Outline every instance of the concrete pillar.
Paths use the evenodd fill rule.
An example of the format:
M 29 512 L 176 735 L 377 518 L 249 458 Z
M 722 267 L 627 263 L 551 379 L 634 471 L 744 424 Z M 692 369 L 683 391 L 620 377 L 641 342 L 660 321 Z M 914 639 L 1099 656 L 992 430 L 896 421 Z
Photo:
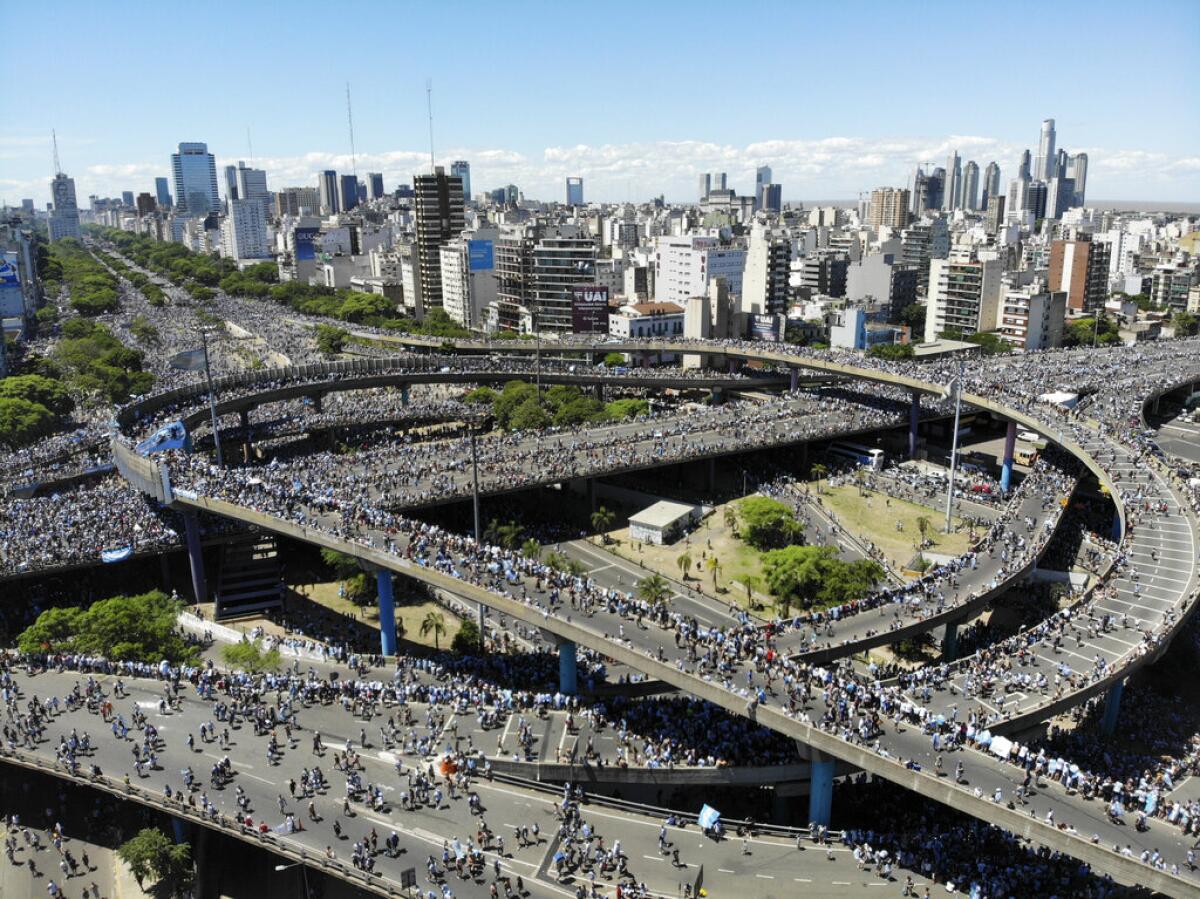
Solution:
M 827 757 L 813 748 L 811 754 L 810 765 L 809 826 L 817 824 L 828 826 L 831 818 L 833 779 L 835 771 L 836 761 Z
M 790 391 L 797 391 L 799 384 L 799 369 L 794 367 L 790 369 Z
M 176 844 L 182 844 L 188 842 L 187 836 L 188 822 L 176 816 L 172 816 L 172 822 L 175 840 Z
M 723 391 L 719 386 L 715 386 L 711 389 L 710 396 L 710 404 L 715 406 L 723 403 Z
M 1002 491 L 1006 492 L 1010 489 L 1014 459 L 1014 451 L 1017 432 L 1016 422 L 1010 420 L 1007 425 L 1000 482 Z
M 314 411 L 320 414 L 323 410 L 323 394 L 316 394 L 310 397 Z
M 1120 680 L 1112 685 L 1106 695 L 1105 706 L 1101 726 L 1102 733 L 1107 736 L 1111 736 L 1115 733 L 1120 707 L 1121 698 L 1123 693 L 1124 681 Z
M 201 603 L 206 602 L 208 597 L 199 528 L 197 516 L 195 512 L 188 511 L 183 513 L 185 528 L 185 540 L 189 559 L 195 603 Z
M 908 448 L 909 458 L 915 458 L 917 453 L 920 409 L 920 394 L 916 391 L 912 391 L 909 421 Z
M 955 621 L 946 623 L 942 645 L 942 661 L 947 662 L 954 661 L 957 656 L 957 644 L 958 628 L 959 622 Z
M 728 373 L 732 375 L 737 373 L 739 366 L 739 360 L 732 358 L 728 358 L 727 362 L 728 368 Z
M 239 411 L 239 422 L 243 435 L 247 442 L 249 442 L 250 431 L 249 414 L 249 409 L 243 409 Z
M 1120 517 L 1116 510 L 1114 508 L 1111 532 L 1111 540 L 1118 542 L 1121 540 L 1122 536 L 1121 522 Z
M 403 384 L 400 389 L 401 395 L 402 406 L 406 407 L 409 405 L 410 397 L 410 389 L 408 384 Z
M 594 398 L 598 401 L 603 402 L 605 401 L 604 388 L 603 382 L 598 382 L 593 385 L 593 390 Z
M 386 656 L 395 656 L 397 644 L 392 572 L 380 568 L 376 573 L 377 585 L 379 618 L 381 638 L 381 653 Z
M 566 695 L 573 695 L 577 693 L 577 658 L 576 645 L 572 642 L 565 641 L 558 644 L 559 668 L 559 692 Z

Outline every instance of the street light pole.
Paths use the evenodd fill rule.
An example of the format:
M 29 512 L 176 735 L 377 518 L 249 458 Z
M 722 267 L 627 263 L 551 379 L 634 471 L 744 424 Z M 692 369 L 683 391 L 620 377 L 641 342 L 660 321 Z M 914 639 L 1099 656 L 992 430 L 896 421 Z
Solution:
M 963 364 L 960 357 L 958 368 L 958 374 L 955 385 L 955 408 L 949 476 L 949 483 L 946 504 L 946 517 L 945 530 L 947 534 L 951 533 L 951 519 L 954 491 L 954 484 L 957 461 L 958 439 L 959 434 L 963 372 Z
M 307 866 L 302 862 L 297 862 L 287 865 L 277 865 L 273 868 L 277 872 L 283 872 L 295 867 L 301 867 L 305 895 L 307 899 L 310 895 L 309 887 L 307 879 Z
M 476 433 L 473 426 L 470 436 L 470 448 L 471 454 L 473 486 L 472 491 L 474 527 L 474 538 L 478 548 L 481 542 L 480 505 L 477 450 L 476 445 Z M 484 646 L 485 624 L 487 607 L 481 602 L 479 606 L 480 651 L 483 652 Z
M 207 340 L 207 330 L 202 327 L 201 332 L 202 336 L 205 372 L 209 396 L 210 411 L 212 423 L 217 465 L 219 469 L 223 467 L 222 449 L 220 443 L 215 394 L 212 379 Z

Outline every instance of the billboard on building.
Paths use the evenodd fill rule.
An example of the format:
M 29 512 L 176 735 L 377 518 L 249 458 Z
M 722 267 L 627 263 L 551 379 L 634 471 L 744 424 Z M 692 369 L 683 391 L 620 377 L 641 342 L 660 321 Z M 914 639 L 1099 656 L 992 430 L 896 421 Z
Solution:
M 571 287 L 573 332 L 578 333 L 608 333 L 608 304 L 609 294 L 608 287 L 596 285 L 582 285 Z
M 470 272 L 494 270 L 494 261 L 493 242 L 489 240 L 468 240 L 468 263 Z
M 759 341 L 776 342 L 782 341 L 783 316 L 771 314 L 750 314 L 748 318 L 748 339 Z
M 0 260 L 0 318 L 23 318 L 25 312 L 22 288 L 18 269 L 12 262 L 5 260 Z
M 320 229 L 307 227 L 294 229 L 295 257 L 297 261 L 308 260 L 314 260 L 316 256 L 315 251 L 316 239 Z

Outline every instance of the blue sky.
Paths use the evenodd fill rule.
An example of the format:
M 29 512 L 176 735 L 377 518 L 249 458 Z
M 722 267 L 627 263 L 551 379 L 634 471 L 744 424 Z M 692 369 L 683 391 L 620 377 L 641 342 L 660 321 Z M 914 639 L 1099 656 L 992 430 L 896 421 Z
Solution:
M 1089 198 L 1200 201 L 1200 2 L 1095 2 L 1073 7 L 1043 3 L 829 2 L 426 2 L 77 2 L 7 4 L 3 22 L 22 52 L 0 56 L 0 80 L 8 89 L 7 127 L 0 133 L 0 199 L 47 201 L 53 169 L 49 131 L 57 128 L 63 169 L 76 178 L 81 197 L 151 189 L 178 141 L 206 140 L 220 165 L 249 157 L 247 132 L 272 188 L 313 184 L 319 168 L 350 169 L 344 88 L 351 83 L 359 174 L 382 169 L 389 188 L 428 164 L 425 80 L 432 77 L 437 162 L 468 158 L 475 191 L 514 182 L 532 197 L 561 198 L 565 175 L 583 175 L 588 200 L 694 199 L 699 172 L 724 169 L 739 192 L 751 189 L 755 165 L 770 164 L 787 200 L 845 198 L 881 185 L 904 185 L 919 160 L 943 161 L 951 148 L 981 165 L 996 159 L 1007 183 L 1022 147 L 1035 148 L 1041 118 L 1055 117 L 1060 147 L 1089 153 Z

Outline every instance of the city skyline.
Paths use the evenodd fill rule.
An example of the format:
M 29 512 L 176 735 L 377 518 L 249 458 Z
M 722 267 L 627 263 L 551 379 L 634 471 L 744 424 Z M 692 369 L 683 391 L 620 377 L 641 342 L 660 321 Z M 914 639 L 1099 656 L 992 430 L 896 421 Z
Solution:
M 155 177 L 170 175 L 169 156 L 180 142 L 204 141 L 221 167 L 243 160 L 268 172 L 270 187 L 314 186 L 321 169 L 351 172 L 351 148 L 346 126 L 345 82 L 354 88 L 357 172 L 381 171 L 389 188 L 429 169 L 425 78 L 433 79 L 434 145 L 438 165 L 470 161 L 473 193 L 513 183 L 533 199 L 560 199 L 564 177 L 584 177 L 589 201 L 691 200 L 701 171 L 727 171 L 735 191 L 753 193 L 756 167 L 769 164 L 786 200 L 851 199 L 880 186 L 905 186 L 916 164 L 958 154 L 983 166 L 994 159 L 1007 182 L 1025 148 L 1036 154 L 1041 120 L 1056 118 L 1060 143 L 1089 156 L 1089 195 L 1102 199 L 1200 201 L 1200 124 L 1181 111 L 1200 107 L 1195 33 L 1200 33 L 1200 6 L 1169 1 L 1142 7 L 1137 15 L 1113 3 L 1097 3 L 1089 17 L 1089 57 L 1122 61 L 1090 68 L 1086 77 L 1053 78 L 1054 60 L 1022 37 L 1034 4 L 1017 4 L 1004 22 L 960 22 L 927 9 L 940 34 L 938 54 L 903 64 L 862 50 L 887 39 L 906 46 L 930 37 L 928 22 L 876 3 L 869 16 L 804 4 L 758 4 L 783 39 L 801 41 L 796 64 L 785 54 L 766 54 L 751 67 L 715 70 L 694 65 L 705 58 L 693 40 L 715 28 L 713 17 L 638 8 L 638 29 L 616 7 L 604 18 L 565 8 L 547 23 L 535 4 L 517 4 L 513 15 L 497 16 L 474 4 L 462 4 L 456 22 L 488 34 L 496 45 L 536 50 L 537 63 L 484 61 L 468 66 L 419 41 L 407 48 L 399 72 L 390 54 L 355 53 L 354 65 L 321 61 L 322 79 L 305 74 L 319 61 L 292 52 L 312 29 L 319 7 L 301 2 L 285 22 L 263 9 L 238 7 L 240 24 L 206 79 L 160 78 L 193 50 L 201 52 L 225 5 L 196 10 L 164 10 L 149 4 L 119 21 L 78 3 L 55 8 L 65 25 L 54 32 L 63 53 L 85 56 L 97 46 L 129 44 L 140 49 L 117 66 L 51 67 L 32 78 L 12 57 L 2 64 L 9 83 L 23 86 L 28 111 L 0 137 L 0 197 L 12 204 L 31 196 L 40 207 L 50 198 L 52 128 L 58 128 L 63 170 L 76 179 L 79 197 L 152 190 Z M 381 33 L 435 29 L 446 22 L 447 11 L 360 4 L 343 13 Z M 590 46 L 610 66 L 681 73 L 649 76 L 653 90 L 642 90 L 638 80 L 558 77 L 579 68 L 578 52 Z M 44 12 L 22 7 L 9 13 L 15 30 L 37 37 L 50 31 Z M 970 34 L 1004 49 L 1004 66 L 984 67 Z M 904 69 L 926 88 L 893 95 L 888 87 Z M 1152 92 L 1127 72 L 1154 66 L 1165 73 Z M 550 41 L 551 34 L 574 24 L 578 42 Z M 274 36 L 266 46 L 256 38 L 263 28 Z

